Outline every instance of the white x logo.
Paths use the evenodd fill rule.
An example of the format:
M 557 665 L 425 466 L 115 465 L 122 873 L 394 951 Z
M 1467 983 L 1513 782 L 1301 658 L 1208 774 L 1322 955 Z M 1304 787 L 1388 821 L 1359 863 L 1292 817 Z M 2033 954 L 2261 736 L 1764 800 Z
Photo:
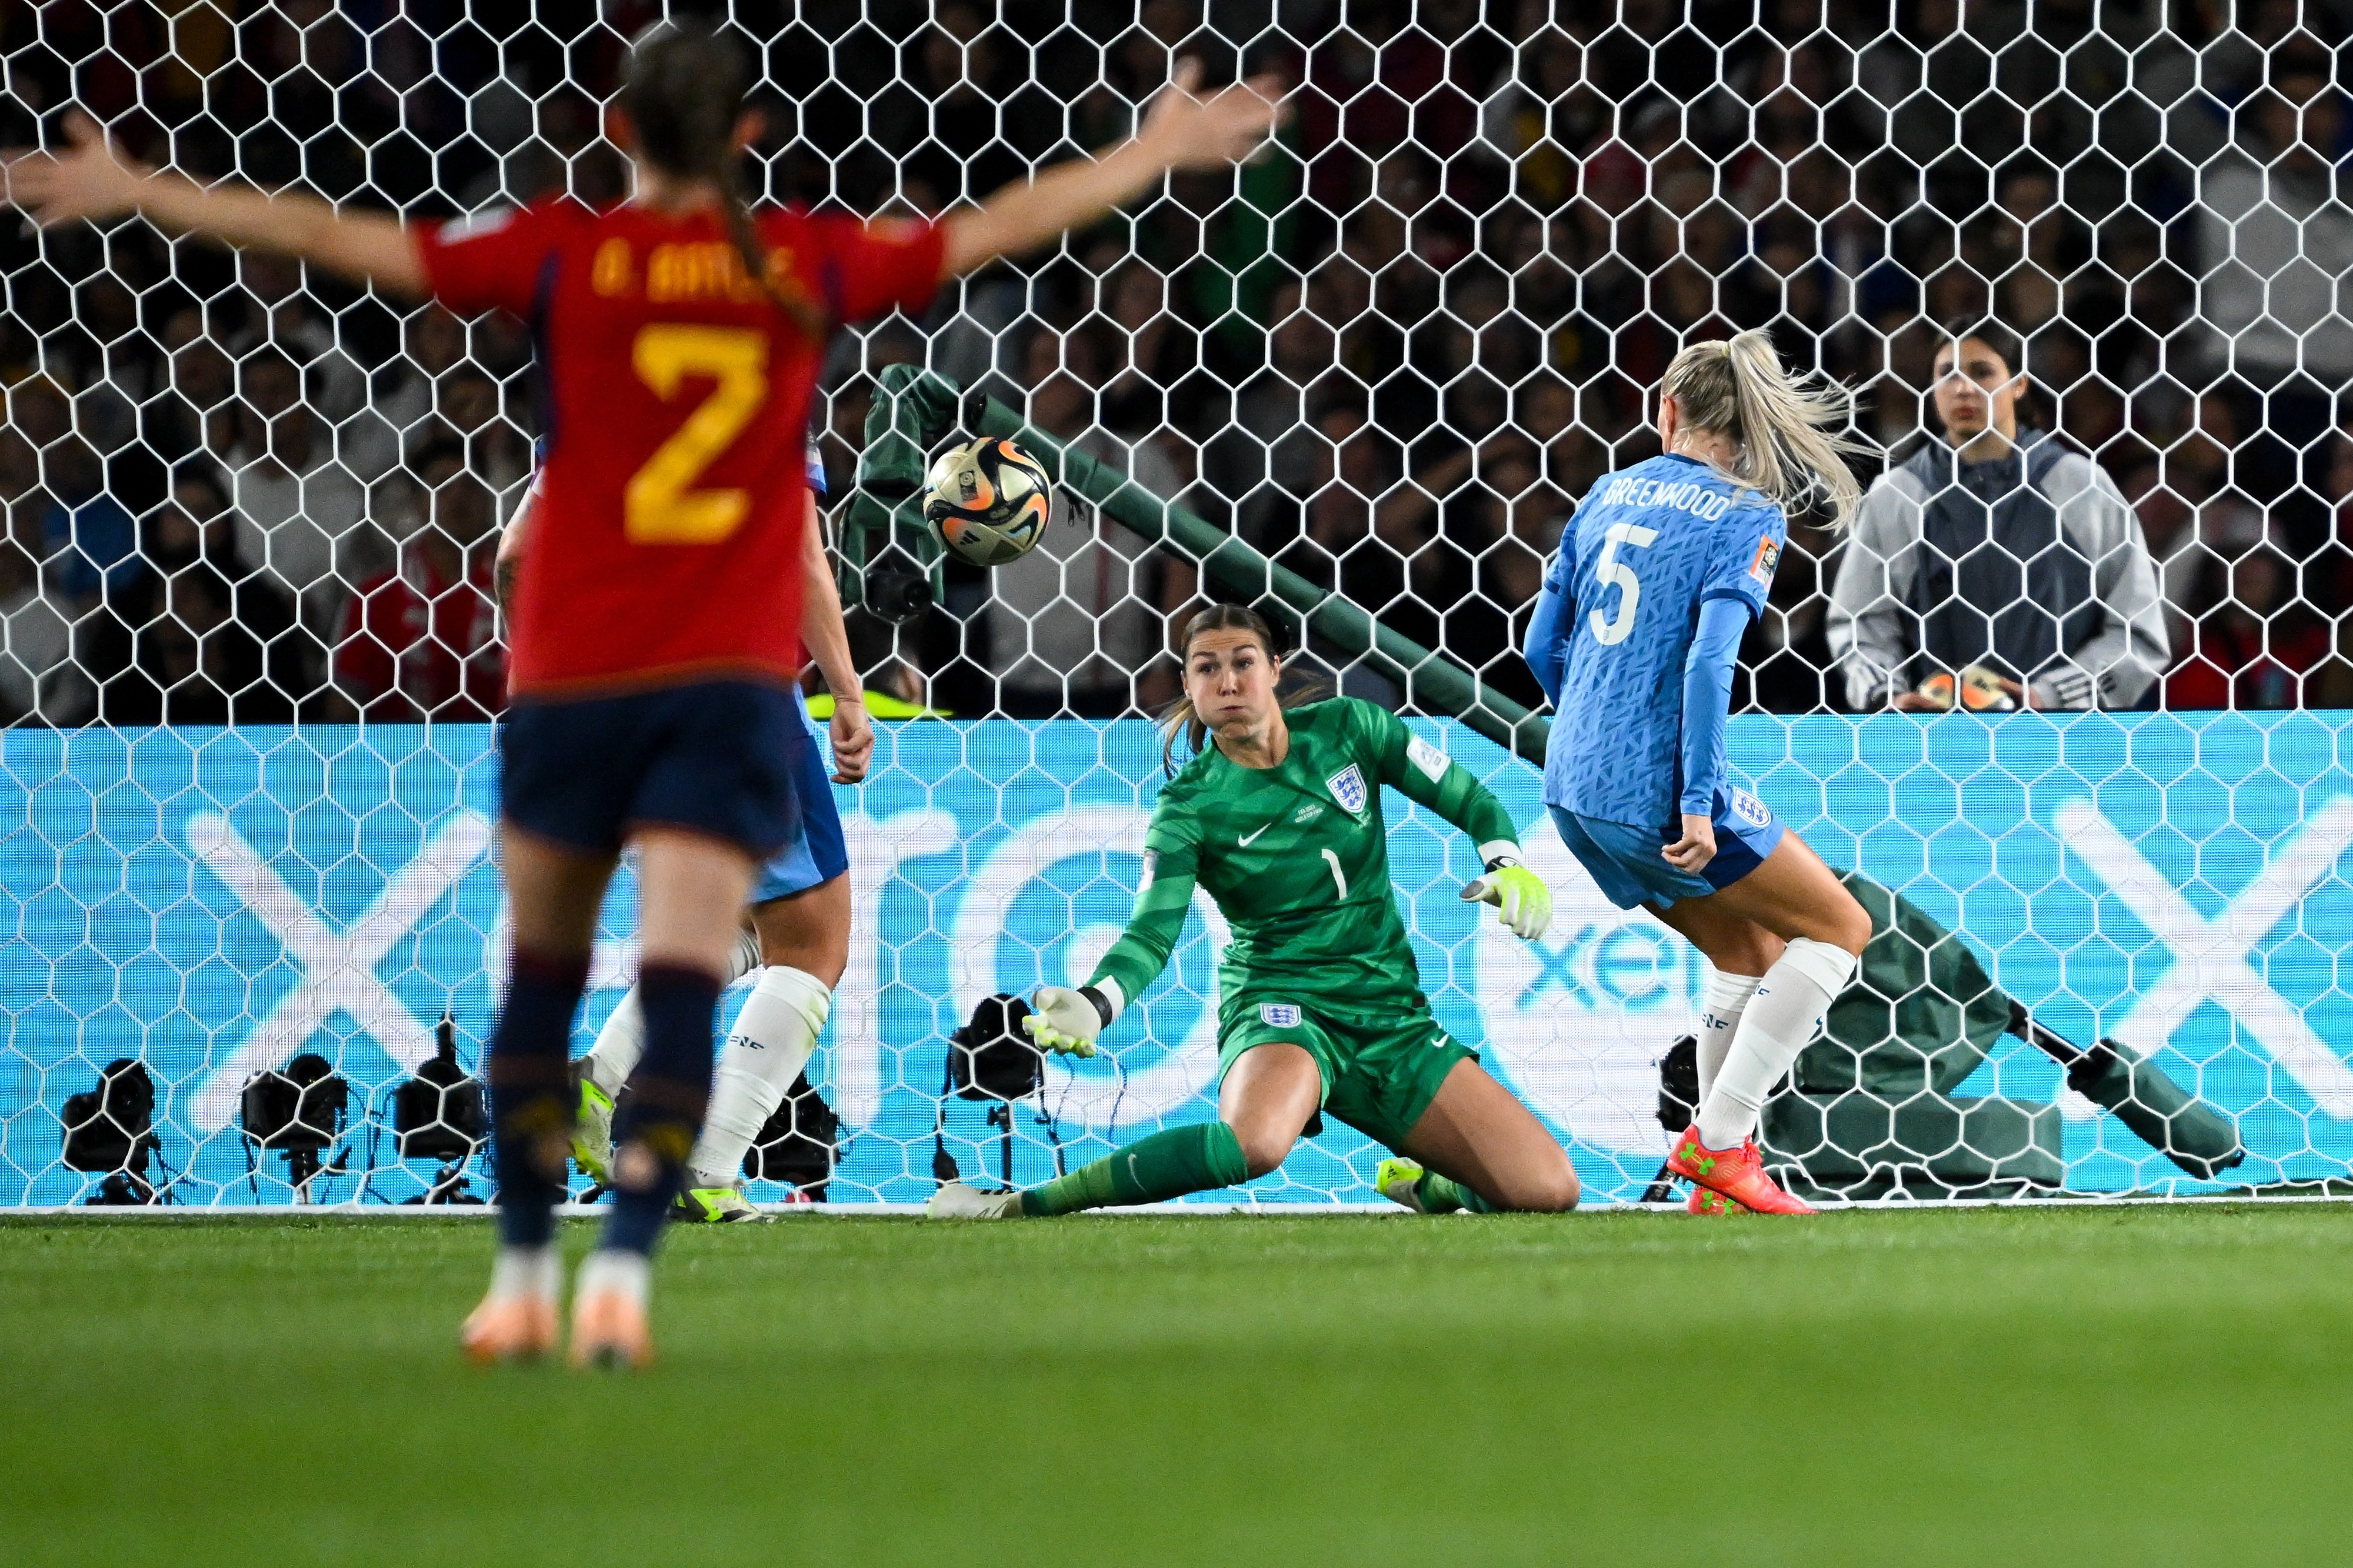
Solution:
M 2332 868 L 2353 839 L 2353 797 L 2337 796 L 2316 813 L 2306 828 L 2258 873 L 2241 896 L 2211 922 L 2201 918 L 2175 887 L 2086 801 L 2068 802 L 2053 815 L 2062 838 L 2118 894 L 2137 919 L 2174 952 L 2177 962 L 2112 1030 L 2114 1037 L 2146 1053 L 2160 1047 L 2202 1003 L 2211 1000 L 2235 1016 L 2327 1115 L 2353 1117 L 2353 1071 L 2248 962 L 2253 951 Z
M 191 816 L 185 831 L 192 851 L 262 921 L 303 976 L 251 1030 L 243 1043 L 214 1069 L 194 1101 L 194 1121 L 206 1132 L 225 1126 L 234 1113 L 243 1082 L 255 1072 L 276 1066 L 338 1011 L 349 1016 L 402 1068 L 413 1068 L 433 1053 L 431 1033 L 375 975 L 375 965 L 447 890 L 480 862 L 491 843 L 491 823 L 479 812 L 457 811 L 345 931 L 332 932 L 220 814 Z

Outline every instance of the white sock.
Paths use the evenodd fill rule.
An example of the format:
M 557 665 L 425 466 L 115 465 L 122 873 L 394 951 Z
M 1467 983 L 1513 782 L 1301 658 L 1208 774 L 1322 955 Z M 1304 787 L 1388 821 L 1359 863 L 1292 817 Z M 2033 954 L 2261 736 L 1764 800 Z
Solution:
M 641 1058 L 644 1047 L 644 1021 L 638 989 L 634 984 L 608 1016 L 589 1053 L 584 1059 L 589 1079 L 609 1098 L 617 1098 Z M 759 965 L 759 947 L 756 934 L 745 930 L 731 952 L 729 968 L 722 980 L 723 988 Z
M 690 1184 L 699 1187 L 732 1184 L 756 1134 L 776 1110 L 807 1062 L 829 1016 L 832 992 L 814 976 L 791 966 L 765 968 L 741 1012 L 718 1063 L 704 1125 L 688 1164 Z
M 607 1019 L 592 1048 L 583 1060 L 586 1075 L 609 1099 L 617 1097 L 643 1054 L 645 1026 L 638 989 L 633 984 Z
M 582 1263 L 575 1282 L 575 1298 L 609 1290 L 619 1290 L 641 1308 L 648 1300 L 651 1261 L 646 1255 L 631 1251 L 601 1248 L 591 1253 Z
M 1696 1034 L 1697 1089 L 1700 1102 L 1704 1103 L 1729 1051 L 1737 1025 L 1760 982 L 1760 977 L 1715 971 L 1704 990 Z
M 1732 1043 L 1700 1108 L 1695 1127 L 1700 1142 L 1711 1150 L 1734 1150 L 1756 1132 L 1765 1098 L 1812 1037 L 1832 1000 L 1844 989 L 1857 967 L 1857 957 L 1832 944 L 1797 937 L 1757 984 L 1753 998 L 1732 1034 Z
M 554 1301 L 560 1293 L 560 1258 L 554 1246 L 501 1247 L 495 1258 L 491 1297 L 500 1300 L 533 1297 Z

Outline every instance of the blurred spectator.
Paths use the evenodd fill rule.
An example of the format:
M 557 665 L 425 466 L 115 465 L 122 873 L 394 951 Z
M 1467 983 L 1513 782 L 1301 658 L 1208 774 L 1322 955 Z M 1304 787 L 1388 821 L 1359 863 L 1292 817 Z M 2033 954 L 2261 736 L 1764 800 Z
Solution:
M 272 574 L 297 601 L 305 625 L 319 630 L 332 624 L 343 587 L 335 578 L 337 545 L 359 525 L 365 505 L 364 476 L 337 459 L 330 433 L 302 398 L 301 376 L 292 363 L 281 355 L 266 352 L 243 363 L 237 442 L 227 455 L 239 552 Z
M 1845 670 L 1847 700 L 1855 709 L 1929 707 L 1914 689 L 1930 673 L 1989 666 L 2021 706 L 2046 709 L 2130 708 L 2139 703 L 2168 660 L 2155 572 L 2137 519 L 2104 470 L 2041 431 L 2020 425 L 2018 403 L 2028 388 L 2015 338 L 1994 322 L 1963 322 L 1948 327 L 1934 361 L 1934 403 L 1945 437 L 1925 434 L 1912 457 L 1870 487 L 1842 556 L 1827 619 L 1830 648 Z
M 147 569 L 138 552 L 138 529 L 133 518 L 105 483 L 105 468 L 98 453 L 78 434 L 58 442 L 43 454 L 51 503 L 41 519 L 41 537 L 50 581 L 68 600 L 87 606 L 128 589 Z
M 74 608 L 63 596 L 46 590 L 38 559 L 12 531 L 0 539 L 0 721 L 9 724 L 31 722 L 62 725 L 81 722 L 91 706 L 89 683 L 72 659 Z
M 2207 363 L 2268 389 L 2302 372 L 2307 396 L 2353 380 L 2353 322 L 2337 306 L 2338 283 L 2353 269 L 2353 213 L 2339 195 L 2337 163 L 2344 146 L 2342 102 L 2327 78 L 2326 55 L 2313 61 L 2286 58 L 2272 86 L 2256 88 L 2232 115 L 2234 140 L 2197 175 L 2200 333 Z
M 428 491 L 430 520 L 400 543 L 396 564 L 361 582 L 344 605 L 333 656 L 334 683 L 363 720 L 378 722 L 467 721 L 494 718 L 504 707 L 505 668 L 498 631 L 493 578 L 496 509 L 492 494 L 466 467 L 461 448 L 443 445 L 422 457 L 419 473 Z
M 2192 647 L 2166 679 L 2166 705 L 2172 709 L 2283 709 L 2302 705 L 2305 681 L 2331 654 L 2329 630 L 2316 616 L 2294 607 L 2295 567 L 2284 556 L 2267 545 L 2249 551 L 2229 564 L 2212 559 L 2208 569 L 2221 580 L 2210 596 L 2214 607 L 2197 621 Z

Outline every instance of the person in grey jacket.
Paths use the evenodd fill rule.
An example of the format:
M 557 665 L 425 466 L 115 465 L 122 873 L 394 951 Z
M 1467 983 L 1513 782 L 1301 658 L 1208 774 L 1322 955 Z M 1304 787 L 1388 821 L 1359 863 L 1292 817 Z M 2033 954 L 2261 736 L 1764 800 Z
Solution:
M 2156 571 L 2137 516 L 2101 467 L 2044 432 L 2020 426 L 2018 402 L 2028 385 L 2015 337 L 1990 321 L 1956 325 L 1934 360 L 1934 400 L 1945 438 L 1930 434 L 1871 487 L 1856 517 L 1833 586 L 1825 630 L 1852 708 L 1915 710 L 1942 707 L 1915 689 L 1927 676 L 1986 667 L 2018 707 L 2048 710 L 2131 709 L 2148 693 L 2170 660 Z

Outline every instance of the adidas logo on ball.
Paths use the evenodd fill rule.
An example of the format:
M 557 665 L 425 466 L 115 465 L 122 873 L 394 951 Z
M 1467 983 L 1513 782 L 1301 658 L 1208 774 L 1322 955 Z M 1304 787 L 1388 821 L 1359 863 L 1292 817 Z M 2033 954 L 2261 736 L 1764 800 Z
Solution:
M 985 437 L 952 447 L 933 464 L 923 515 L 944 549 L 967 562 L 985 567 L 1005 564 L 1033 550 L 1046 531 L 1050 510 L 1050 481 L 1043 465 L 1008 438 Z

